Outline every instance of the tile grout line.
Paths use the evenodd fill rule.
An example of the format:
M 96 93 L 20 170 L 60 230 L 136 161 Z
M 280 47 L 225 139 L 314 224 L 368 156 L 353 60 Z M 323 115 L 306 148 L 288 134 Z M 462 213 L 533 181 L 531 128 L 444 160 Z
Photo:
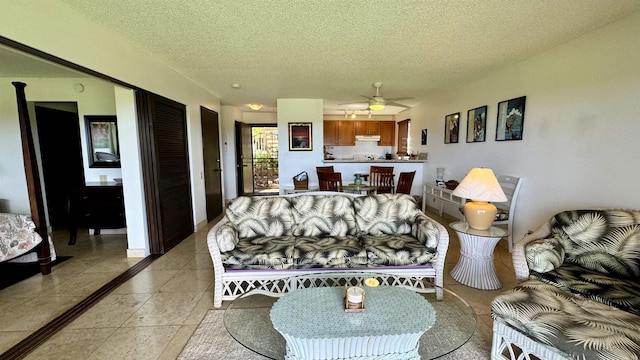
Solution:
M 118 287 L 142 271 L 161 255 L 150 255 L 145 258 L 88 296 L 70 309 L 61 314 L 0 355 L 0 360 L 15 360 L 22 359 L 86 311 Z

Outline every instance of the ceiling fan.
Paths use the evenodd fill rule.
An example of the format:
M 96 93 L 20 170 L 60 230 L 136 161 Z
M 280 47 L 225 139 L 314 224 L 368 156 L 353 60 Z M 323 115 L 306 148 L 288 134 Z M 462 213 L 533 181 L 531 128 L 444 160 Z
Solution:
M 380 95 L 380 89 L 382 86 L 382 82 L 375 82 L 371 85 L 376 88 L 376 94 L 371 97 L 364 95 L 360 95 L 368 99 L 368 101 L 364 101 L 361 103 L 368 103 L 368 109 L 375 111 L 383 110 L 385 106 L 394 106 L 406 108 L 410 108 L 410 106 L 395 102 L 401 100 L 412 99 L 412 97 L 386 98 L 386 99 Z M 339 105 L 345 105 L 344 103 Z

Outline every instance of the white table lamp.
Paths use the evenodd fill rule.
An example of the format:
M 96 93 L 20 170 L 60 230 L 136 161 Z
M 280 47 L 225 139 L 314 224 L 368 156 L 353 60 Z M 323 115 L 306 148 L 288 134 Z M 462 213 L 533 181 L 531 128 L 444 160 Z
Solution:
M 492 224 L 495 219 L 497 211 L 496 207 L 488 202 L 506 202 L 507 198 L 496 178 L 492 170 L 487 168 L 473 168 L 455 189 L 452 194 L 459 197 L 472 200 L 464 205 L 463 212 L 470 227 L 479 230 L 487 230 Z

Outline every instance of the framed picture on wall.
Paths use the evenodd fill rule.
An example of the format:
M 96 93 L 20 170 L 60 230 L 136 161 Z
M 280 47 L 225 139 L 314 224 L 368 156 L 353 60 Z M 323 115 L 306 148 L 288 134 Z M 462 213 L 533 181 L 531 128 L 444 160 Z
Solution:
M 422 129 L 421 134 L 421 145 L 427 145 L 427 139 L 428 129 Z
M 451 114 L 445 116 L 445 137 L 444 142 L 445 144 L 454 143 L 458 143 L 459 131 L 459 124 L 460 112 Z
M 474 109 L 468 110 L 467 121 L 467 136 L 466 143 L 480 142 L 484 142 L 486 139 L 486 126 L 487 106 L 483 106 Z
M 117 120 L 115 115 L 85 115 L 85 126 L 87 137 L 87 145 L 89 165 L 90 168 L 121 168 L 120 160 L 118 134 L 117 129 Z
M 312 123 L 288 123 L 289 131 L 289 151 L 308 151 L 312 150 Z
M 523 127 L 525 111 L 526 96 L 520 97 L 501 102 L 498 105 L 496 136 L 496 141 L 518 140 L 522 140 L 523 132 Z

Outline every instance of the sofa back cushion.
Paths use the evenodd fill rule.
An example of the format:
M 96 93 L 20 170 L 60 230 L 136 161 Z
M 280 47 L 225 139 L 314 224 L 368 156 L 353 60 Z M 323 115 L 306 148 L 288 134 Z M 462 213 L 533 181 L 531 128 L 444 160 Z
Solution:
M 291 213 L 291 205 L 288 199 L 283 197 L 256 197 L 240 196 L 229 203 L 226 209 L 226 215 L 228 219 L 237 229 L 239 238 L 243 238 L 261 236 L 278 236 L 291 235 L 292 216 Z
M 575 210 L 558 213 L 551 220 L 551 229 L 554 236 L 564 246 L 566 262 L 576 264 L 591 270 L 626 278 L 636 278 L 640 276 L 640 211 L 634 210 L 625 210 L 608 209 L 604 210 Z
M 340 195 L 302 195 L 290 198 L 292 206 L 292 215 L 294 223 L 292 227 L 292 235 L 297 236 L 344 236 L 357 234 L 357 230 L 355 220 L 353 197 Z
M 405 194 L 379 194 L 375 195 L 365 196 L 354 198 L 355 213 L 357 226 L 362 234 L 376 235 L 385 234 L 410 234 L 415 217 L 418 212 L 416 201 L 412 196 Z

